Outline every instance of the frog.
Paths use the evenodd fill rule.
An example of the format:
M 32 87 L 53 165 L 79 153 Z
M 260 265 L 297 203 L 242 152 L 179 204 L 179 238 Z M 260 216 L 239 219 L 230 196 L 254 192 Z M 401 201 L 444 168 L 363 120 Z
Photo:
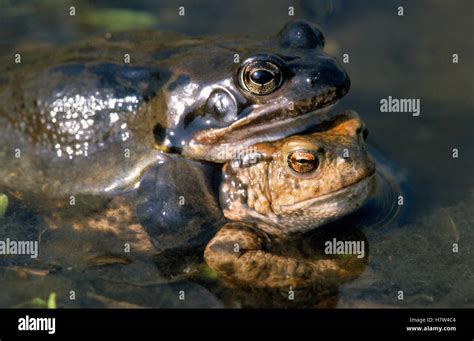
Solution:
M 319 284 L 336 285 L 355 277 L 346 259 L 311 259 L 293 257 L 271 252 L 276 246 L 289 244 L 316 229 L 322 229 L 333 221 L 340 219 L 357 210 L 366 203 L 374 188 L 376 165 L 365 144 L 367 130 L 364 123 L 354 111 L 346 111 L 325 126 L 303 135 L 295 135 L 276 141 L 257 144 L 251 155 L 227 162 L 224 166 L 222 183 L 220 189 L 220 204 L 227 221 L 205 247 L 204 258 L 208 266 L 225 280 L 243 287 L 275 289 L 306 288 Z
M 287 23 L 275 37 L 193 37 L 158 31 L 141 31 L 111 34 L 82 41 L 66 46 L 20 54 L 21 63 L 3 62 L 0 80 L 0 187 L 14 190 L 14 196 L 51 208 L 67 205 L 73 196 L 76 202 L 85 202 L 84 206 L 100 205 L 109 198 L 136 190 L 148 169 L 172 161 L 176 155 L 185 159 L 224 163 L 245 148 L 260 142 L 277 140 L 302 131 L 328 120 L 336 114 L 331 109 L 350 89 L 350 79 L 341 65 L 323 51 L 324 37 L 318 25 L 302 20 Z

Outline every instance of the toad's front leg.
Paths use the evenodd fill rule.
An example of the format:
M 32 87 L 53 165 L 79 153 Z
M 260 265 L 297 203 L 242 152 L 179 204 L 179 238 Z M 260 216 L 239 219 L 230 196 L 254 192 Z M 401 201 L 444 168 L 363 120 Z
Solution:
M 241 223 L 232 222 L 226 224 L 207 245 L 204 255 L 205 260 L 209 266 L 221 276 L 237 284 L 251 287 L 270 288 L 304 288 L 317 286 L 337 285 L 355 276 L 342 265 L 348 260 L 319 259 L 311 260 L 280 256 L 265 251 L 265 246 L 268 241 L 265 235 L 257 233 L 250 225 Z

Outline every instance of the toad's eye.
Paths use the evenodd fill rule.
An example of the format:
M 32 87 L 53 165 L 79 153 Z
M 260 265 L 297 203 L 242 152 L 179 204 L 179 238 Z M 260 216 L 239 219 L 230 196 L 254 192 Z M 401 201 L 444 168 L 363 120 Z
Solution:
M 306 174 L 311 172 L 317 169 L 320 163 L 319 157 L 315 152 L 308 150 L 297 150 L 290 153 L 287 158 L 287 162 L 290 169 L 299 174 Z
M 269 61 L 253 61 L 243 67 L 240 71 L 239 79 L 242 87 L 248 91 L 256 95 L 266 95 L 274 91 L 279 88 L 282 82 L 282 72 L 279 66 Z

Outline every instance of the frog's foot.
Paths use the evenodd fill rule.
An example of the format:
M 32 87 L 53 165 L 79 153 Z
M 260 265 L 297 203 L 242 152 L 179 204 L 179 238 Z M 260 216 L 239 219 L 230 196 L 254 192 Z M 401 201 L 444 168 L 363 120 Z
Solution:
M 210 267 L 225 279 L 240 285 L 256 288 L 273 288 L 277 289 L 300 288 L 337 286 L 360 275 L 359 271 L 349 271 L 351 260 L 345 259 L 325 259 L 309 260 L 275 255 L 264 251 L 266 240 L 265 236 L 258 234 L 251 226 L 240 223 L 227 223 L 209 243 L 206 248 L 204 255 L 205 260 Z

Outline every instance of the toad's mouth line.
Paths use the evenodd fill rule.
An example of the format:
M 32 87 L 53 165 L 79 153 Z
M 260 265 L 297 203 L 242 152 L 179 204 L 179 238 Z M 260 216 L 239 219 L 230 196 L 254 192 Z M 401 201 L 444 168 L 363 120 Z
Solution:
M 364 193 L 365 188 L 367 188 L 375 178 L 375 166 L 370 174 L 362 179 L 337 191 L 326 194 L 320 197 L 308 199 L 294 204 L 286 205 L 281 205 L 280 209 L 292 211 L 297 210 L 308 208 L 312 206 L 317 205 L 325 201 L 335 200 L 341 197 L 347 197 L 349 191 L 356 195 L 359 193 Z

